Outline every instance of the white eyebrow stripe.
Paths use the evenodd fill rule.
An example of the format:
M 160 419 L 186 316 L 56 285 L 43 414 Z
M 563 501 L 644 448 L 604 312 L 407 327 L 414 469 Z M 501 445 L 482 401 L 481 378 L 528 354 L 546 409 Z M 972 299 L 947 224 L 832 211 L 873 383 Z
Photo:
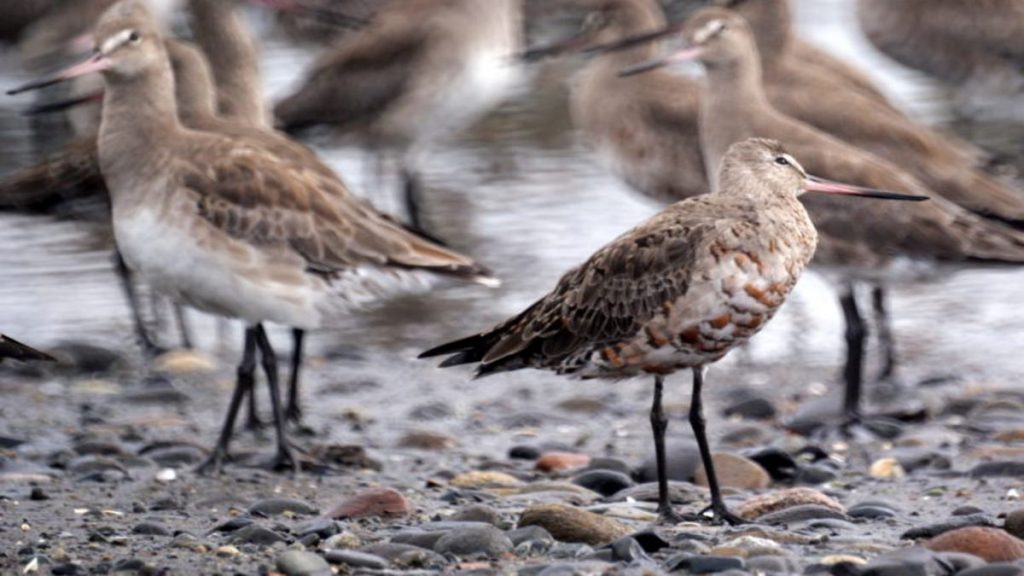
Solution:
M 703 43 L 724 29 L 724 22 L 718 18 L 709 22 L 695 33 L 694 40 L 698 43 Z
M 108 54 L 128 41 L 131 35 L 132 31 L 128 29 L 125 29 L 104 41 L 100 47 L 101 53 Z

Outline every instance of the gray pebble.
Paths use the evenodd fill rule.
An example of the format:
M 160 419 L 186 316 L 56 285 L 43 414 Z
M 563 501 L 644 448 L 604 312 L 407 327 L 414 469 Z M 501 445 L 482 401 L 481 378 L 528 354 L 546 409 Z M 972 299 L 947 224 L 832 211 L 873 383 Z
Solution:
M 332 573 L 329 565 L 325 559 L 316 554 L 310 552 L 299 550 L 287 550 L 278 555 L 276 562 L 276 566 L 278 571 L 282 572 L 288 576 L 331 576 Z
M 669 480 L 690 482 L 701 463 L 699 450 L 695 440 L 689 437 L 666 438 L 666 470 Z M 653 454 L 641 464 L 636 473 L 636 477 L 639 482 L 655 482 L 657 478 L 657 465 Z
M 818 505 L 810 504 L 794 506 L 781 510 L 763 515 L 758 518 L 758 522 L 763 524 L 774 525 L 792 524 L 798 522 L 810 520 L 826 519 L 847 520 L 850 518 L 843 513 L 833 509 Z
M 628 475 L 632 475 L 632 467 L 626 462 L 618 458 L 604 457 L 593 457 L 585 469 L 586 471 L 595 470 L 604 470 L 622 473 Z
M 621 491 L 634 485 L 632 478 L 621 472 L 606 470 L 590 470 L 579 475 L 572 479 L 573 483 L 598 493 L 604 496 L 611 496 Z
M 637 561 L 651 561 L 650 557 L 646 554 L 642 546 L 633 537 L 626 537 L 615 541 L 608 546 L 612 553 L 611 560 L 617 562 L 622 562 L 631 563 Z
M 164 526 L 158 523 L 150 522 L 142 522 L 133 527 L 132 531 L 134 534 L 145 535 L 168 536 L 172 533 Z
M 548 552 L 551 557 L 561 559 L 565 558 L 570 559 L 578 559 L 583 558 L 593 553 L 593 548 L 587 544 L 579 543 L 567 543 L 557 542 L 549 548 Z
M 544 565 L 537 567 L 530 567 L 532 570 L 527 571 L 520 570 L 519 576 L 585 576 L 605 574 L 614 567 L 609 563 L 598 561 L 586 561 L 575 563 L 563 563 Z
M 483 527 L 472 527 L 455 530 L 450 532 L 437 541 L 433 549 L 440 554 L 450 554 L 463 557 L 476 556 L 497 557 L 512 550 L 514 544 L 502 531 L 491 525 Z
M 734 569 L 738 569 L 742 570 L 745 566 L 745 562 L 742 558 L 728 557 L 706 556 L 695 556 L 687 554 L 672 556 L 665 563 L 667 570 L 671 572 L 679 570 L 685 570 L 692 574 L 706 574 L 719 573 Z
M 974 478 L 993 477 L 1010 477 L 1019 478 L 1024 477 L 1024 461 L 992 461 L 980 463 L 970 470 L 969 475 Z
M 360 551 L 379 556 L 387 559 L 396 566 L 411 568 L 432 568 L 444 566 L 447 562 L 445 558 L 435 552 L 411 545 L 395 543 L 379 543 L 365 547 Z
M 967 569 L 957 573 L 957 576 L 1024 576 L 1024 566 L 1016 565 L 1008 563 L 995 563 Z
M 206 454 L 204 450 L 198 447 L 190 445 L 177 445 L 158 448 L 147 452 L 145 455 L 159 465 L 165 467 L 185 467 L 200 463 L 206 458 Z
M 234 532 L 228 540 L 233 543 L 243 543 L 252 544 L 260 546 L 268 546 L 277 542 L 281 542 L 287 540 L 284 536 L 274 531 L 256 524 L 251 524 Z
M 516 547 L 524 542 L 536 541 L 537 542 L 554 542 L 554 539 L 546 529 L 540 526 L 534 525 L 524 527 L 512 530 L 505 533 Z
M 500 513 L 492 507 L 481 504 L 474 504 L 462 508 L 450 517 L 451 521 L 483 522 L 491 525 L 500 527 L 502 523 Z
M 901 539 L 920 539 L 933 537 L 954 529 L 970 526 L 995 526 L 995 522 L 992 517 L 984 513 L 961 516 L 955 516 L 945 521 L 933 524 L 912 528 L 906 531 L 901 535 Z
M 381 569 L 386 568 L 388 564 L 387 560 L 376 555 L 352 550 L 337 549 L 329 551 L 325 553 L 325 559 L 332 564 L 343 564 L 356 567 L 375 569 Z
M 313 515 L 318 514 L 318 510 L 313 506 L 300 500 L 284 498 L 268 498 L 260 501 L 252 505 L 249 509 L 249 513 L 256 516 L 264 516 L 266 517 L 280 515 L 286 513 L 305 515 Z
M 749 571 L 755 573 L 778 574 L 799 574 L 803 568 L 796 559 L 785 556 L 757 556 L 747 560 L 746 567 Z
M 847 512 L 850 518 L 874 520 L 878 519 L 894 517 L 898 515 L 895 511 L 889 508 L 885 507 L 866 505 L 860 505 L 849 508 Z

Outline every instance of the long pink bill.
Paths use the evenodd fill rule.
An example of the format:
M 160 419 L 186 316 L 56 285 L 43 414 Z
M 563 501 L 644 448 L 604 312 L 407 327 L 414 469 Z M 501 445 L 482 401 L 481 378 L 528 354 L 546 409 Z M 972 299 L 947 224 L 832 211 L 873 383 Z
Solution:
M 693 61 L 700 57 L 703 50 L 700 46 L 691 46 L 670 55 L 664 58 L 649 61 L 630 66 L 619 72 L 619 76 L 624 77 L 640 74 L 681 62 Z
M 49 78 L 30 82 L 16 88 L 7 91 L 7 95 L 13 95 L 33 90 L 39 89 L 77 77 L 106 70 L 110 68 L 112 62 L 106 56 L 98 52 L 84 62 L 70 67 Z
M 519 59 L 526 62 L 535 62 L 548 57 L 553 57 L 572 52 L 589 52 L 583 48 L 588 44 L 588 34 L 582 33 L 560 41 L 548 45 L 531 48 L 519 54 Z
M 619 51 L 650 43 L 680 32 L 684 26 L 685 21 L 671 24 L 662 29 L 652 32 L 629 37 L 616 41 L 593 46 L 585 50 L 584 53 L 591 54 Z
M 806 191 L 814 192 L 891 200 L 916 202 L 928 200 L 928 196 L 904 194 L 850 185 L 837 182 L 813 176 L 806 176 Z

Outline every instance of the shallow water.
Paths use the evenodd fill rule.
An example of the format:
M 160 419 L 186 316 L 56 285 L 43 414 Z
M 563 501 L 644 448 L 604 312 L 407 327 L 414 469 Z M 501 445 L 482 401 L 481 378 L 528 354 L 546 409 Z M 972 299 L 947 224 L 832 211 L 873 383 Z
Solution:
M 505 282 L 501 289 L 456 288 L 425 297 L 398 300 L 313 336 L 311 350 L 325 354 L 342 347 L 385 359 L 368 369 L 385 377 L 427 367 L 412 360 L 414 353 L 426 346 L 484 327 L 524 307 L 551 287 L 563 271 L 659 208 L 632 193 L 602 169 L 573 135 L 556 128 L 566 121 L 552 89 L 538 90 L 526 83 L 521 94 L 468 135 L 437 150 L 426 163 L 427 217 L 439 234 L 493 268 Z M 133 345 L 130 317 L 109 261 L 109 233 L 103 225 L 52 217 L 0 214 L 0 330 L 43 347 L 67 340 L 85 340 L 116 348 Z M 963 272 L 919 285 L 894 288 L 892 307 L 901 355 L 910 371 L 922 375 L 951 367 L 982 377 L 989 374 L 1016 375 L 1020 370 L 1017 356 L 1024 343 L 1024 312 L 1017 304 L 1018 287 L 1024 279 L 1024 272 L 1007 269 Z M 820 277 L 809 273 L 788 305 L 741 357 L 763 365 L 786 364 L 838 365 L 841 354 L 841 320 L 832 291 Z M 799 28 L 812 40 L 871 69 L 894 98 L 918 117 L 933 122 L 945 121 L 945 106 L 933 86 L 875 54 L 859 34 L 847 0 L 805 0 L 798 5 Z M 368 194 L 382 209 L 397 210 L 394 179 L 379 181 L 359 150 L 323 148 L 323 155 L 357 191 Z M 271 34 L 263 41 L 268 95 L 275 99 L 288 92 L 311 55 Z M 0 174 L 28 161 L 33 149 L 25 121 L 16 114 L 30 99 L 6 97 L 0 104 L 0 129 L 3 133 Z M 215 320 L 194 311 L 189 315 L 201 346 L 232 358 L 237 339 L 224 340 Z M 6 86 L 22 80 L 11 53 L 0 55 L 0 84 Z M 172 326 L 164 329 L 164 340 L 175 341 Z M 284 343 L 283 331 L 274 340 Z

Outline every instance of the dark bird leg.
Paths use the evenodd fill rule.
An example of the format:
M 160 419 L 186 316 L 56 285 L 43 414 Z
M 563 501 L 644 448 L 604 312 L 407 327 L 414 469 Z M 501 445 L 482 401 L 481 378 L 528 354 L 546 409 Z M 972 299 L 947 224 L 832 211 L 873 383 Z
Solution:
M 706 434 L 706 425 L 702 405 L 702 390 L 705 372 L 705 367 L 696 367 L 692 369 L 693 375 L 693 388 L 689 418 L 698 446 L 707 477 L 711 498 L 711 505 L 698 515 L 704 518 L 707 512 L 711 512 L 716 522 L 726 522 L 732 525 L 748 523 L 730 511 L 722 498 Z
M 873 307 L 878 333 L 879 342 L 883 355 L 883 367 L 879 375 L 879 380 L 889 380 L 894 374 L 897 360 L 896 358 L 895 341 L 892 329 L 891 317 L 888 310 L 887 296 L 885 288 L 881 286 L 874 286 L 872 294 Z
M 197 470 L 200 474 L 219 474 L 224 461 L 227 457 L 229 444 L 232 437 L 236 417 L 244 396 L 254 391 L 254 379 L 256 363 L 256 351 L 257 341 L 255 328 L 248 328 L 245 333 L 245 339 L 243 357 L 237 371 L 237 380 L 236 384 L 218 442 L 209 458 L 200 465 Z
M 409 224 L 412 229 L 416 231 L 426 231 L 423 225 L 420 208 L 420 204 L 422 195 L 422 185 L 419 174 L 413 170 L 407 167 L 403 167 L 401 175 L 403 182 L 403 193 L 409 220 Z
M 132 313 L 137 337 L 145 355 L 151 358 L 167 351 L 156 345 L 150 338 L 143 318 L 137 293 L 133 281 L 132 274 L 120 253 L 115 250 L 114 255 L 115 269 L 121 281 L 122 287 Z
M 277 442 L 277 452 L 271 464 L 272 469 L 292 468 L 295 472 L 299 472 L 299 462 L 293 455 L 286 436 L 283 411 L 279 388 L 278 369 L 276 356 L 262 324 L 256 324 L 256 340 L 260 353 L 270 392 Z
M 858 308 L 854 289 L 852 285 L 847 287 L 840 297 L 840 301 L 846 324 L 847 359 L 844 371 L 845 393 L 843 409 L 845 417 L 851 420 L 856 420 L 860 418 L 860 403 L 863 379 L 864 346 L 867 335 L 867 328 Z
M 193 341 L 184 308 L 181 304 L 173 303 L 174 312 L 180 335 L 183 348 L 191 350 L 193 347 Z
M 301 329 L 293 329 L 293 352 L 291 362 L 291 368 L 288 397 L 288 401 L 285 413 L 286 418 L 295 423 L 299 423 L 301 419 L 302 413 L 299 403 L 299 380 L 303 355 L 303 348 L 305 331 Z
M 264 427 L 264 423 L 260 418 L 258 414 L 255 386 L 248 397 L 246 420 L 244 426 L 245 430 L 257 433 L 261 432 Z
M 658 522 L 674 524 L 682 522 L 682 517 L 673 510 L 669 495 L 666 461 L 665 436 L 668 420 L 662 406 L 663 380 L 663 375 L 655 375 L 654 397 L 650 413 L 650 420 L 654 439 L 658 482 Z

